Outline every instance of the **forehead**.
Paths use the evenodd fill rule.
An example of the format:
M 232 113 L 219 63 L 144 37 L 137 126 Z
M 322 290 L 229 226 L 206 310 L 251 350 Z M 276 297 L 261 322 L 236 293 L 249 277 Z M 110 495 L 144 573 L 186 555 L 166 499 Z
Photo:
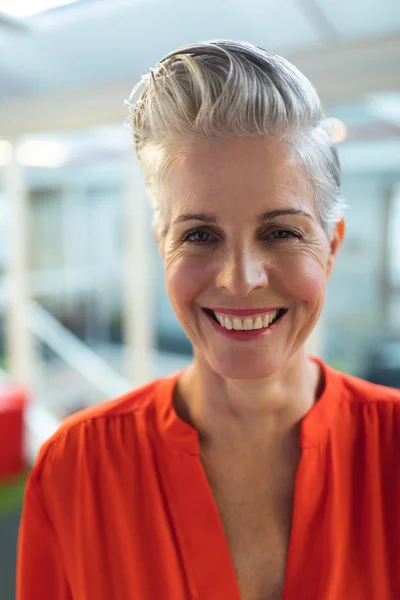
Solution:
M 181 149 L 161 187 L 161 201 L 166 204 L 170 213 L 187 209 L 193 209 L 216 213 L 234 209 L 239 212 L 244 211 L 248 214 L 272 208 L 304 208 L 315 215 L 312 188 L 308 176 L 296 160 L 292 149 L 286 144 L 263 139 L 236 140 L 215 142 L 196 142 Z

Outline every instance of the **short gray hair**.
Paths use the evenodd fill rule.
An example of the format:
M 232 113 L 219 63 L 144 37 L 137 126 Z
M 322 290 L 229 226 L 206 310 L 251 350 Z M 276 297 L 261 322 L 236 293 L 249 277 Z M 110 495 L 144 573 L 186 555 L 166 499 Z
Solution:
M 341 177 L 337 150 L 331 139 L 319 97 L 313 85 L 298 69 L 281 56 L 257 47 L 250 43 L 225 40 L 217 40 L 182 47 L 167 55 L 145 74 L 134 88 L 127 103 L 129 107 L 128 125 L 132 132 L 138 157 L 143 167 L 155 209 L 155 225 L 159 226 L 161 208 L 157 199 L 157 187 L 167 173 L 184 142 L 192 142 L 197 139 L 213 141 L 232 138 L 266 138 L 289 143 L 313 183 L 316 207 L 321 223 L 330 238 L 337 222 L 342 218 L 345 205 L 340 195 Z M 138 100 L 133 100 L 140 90 Z

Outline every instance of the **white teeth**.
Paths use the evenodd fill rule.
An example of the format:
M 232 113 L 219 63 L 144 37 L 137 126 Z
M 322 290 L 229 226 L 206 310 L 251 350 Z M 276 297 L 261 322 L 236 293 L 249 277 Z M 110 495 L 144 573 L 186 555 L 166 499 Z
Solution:
M 229 317 L 225 317 L 224 319 L 224 323 L 223 325 L 226 329 L 231 330 L 233 329 L 232 321 Z
M 253 320 L 250 318 L 246 318 L 243 323 L 242 326 L 243 330 L 250 330 L 254 328 L 253 325 Z
M 254 329 L 261 329 L 263 326 L 263 322 L 261 317 L 257 317 L 254 324 Z
M 262 316 L 258 316 L 254 318 L 248 317 L 241 319 L 237 317 L 230 317 L 216 313 L 214 313 L 217 320 L 221 326 L 229 330 L 235 330 L 239 331 L 244 330 L 249 331 L 249 330 L 266 328 L 277 318 L 278 311 L 274 311 Z
M 233 329 L 236 330 L 242 330 L 242 323 L 240 319 L 238 318 L 234 318 L 233 321 Z

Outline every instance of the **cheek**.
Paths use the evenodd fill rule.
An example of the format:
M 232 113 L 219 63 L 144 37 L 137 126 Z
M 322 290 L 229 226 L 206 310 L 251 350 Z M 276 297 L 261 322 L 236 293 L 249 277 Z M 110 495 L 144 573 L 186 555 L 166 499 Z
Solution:
M 180 258 L 166 265 L 166 284 L 169 296 L 174 306 L 182 306 L 191 302 L 202 292 L 207 285 L 208 278 L 207 269 L 201 259 L 181 257 Z
M 286 288 L 292 297 L 301 302 L 307 303 L 309 305 L 320 304 L 324 297 L 326 284 L 326 272 L 322 265 L 312 257 L 303 256 L 291 264 L 290 272 L 287 268 L 284 280 L 286 283 Z

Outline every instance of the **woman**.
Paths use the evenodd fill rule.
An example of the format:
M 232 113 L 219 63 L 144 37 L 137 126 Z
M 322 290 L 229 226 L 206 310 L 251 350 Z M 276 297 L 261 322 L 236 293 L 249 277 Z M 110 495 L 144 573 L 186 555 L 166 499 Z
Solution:
M 193 364 L 182 372 L 154 382 L 117 400 L 84 411 L 69 419 L 42 449 L 27 486 L 19 543 L 18 600 L 393 600 L 400 597 L 400 393 L 337 372 L 306 354 L 304 344 L 317 322 L 323 303 L 326 286 L 344 235 L 339 167 L 336 152 L 328 133 L 317 94 L 308 80 L 284 59 L 246 43 L 218 41 L 181 48 L 160 61 L 142 81 L 140 99 L 130 105 L 130 123 L 155 207 L 155 233 L 165 264 L 166 282 L 175 313 L 194 347 Z

